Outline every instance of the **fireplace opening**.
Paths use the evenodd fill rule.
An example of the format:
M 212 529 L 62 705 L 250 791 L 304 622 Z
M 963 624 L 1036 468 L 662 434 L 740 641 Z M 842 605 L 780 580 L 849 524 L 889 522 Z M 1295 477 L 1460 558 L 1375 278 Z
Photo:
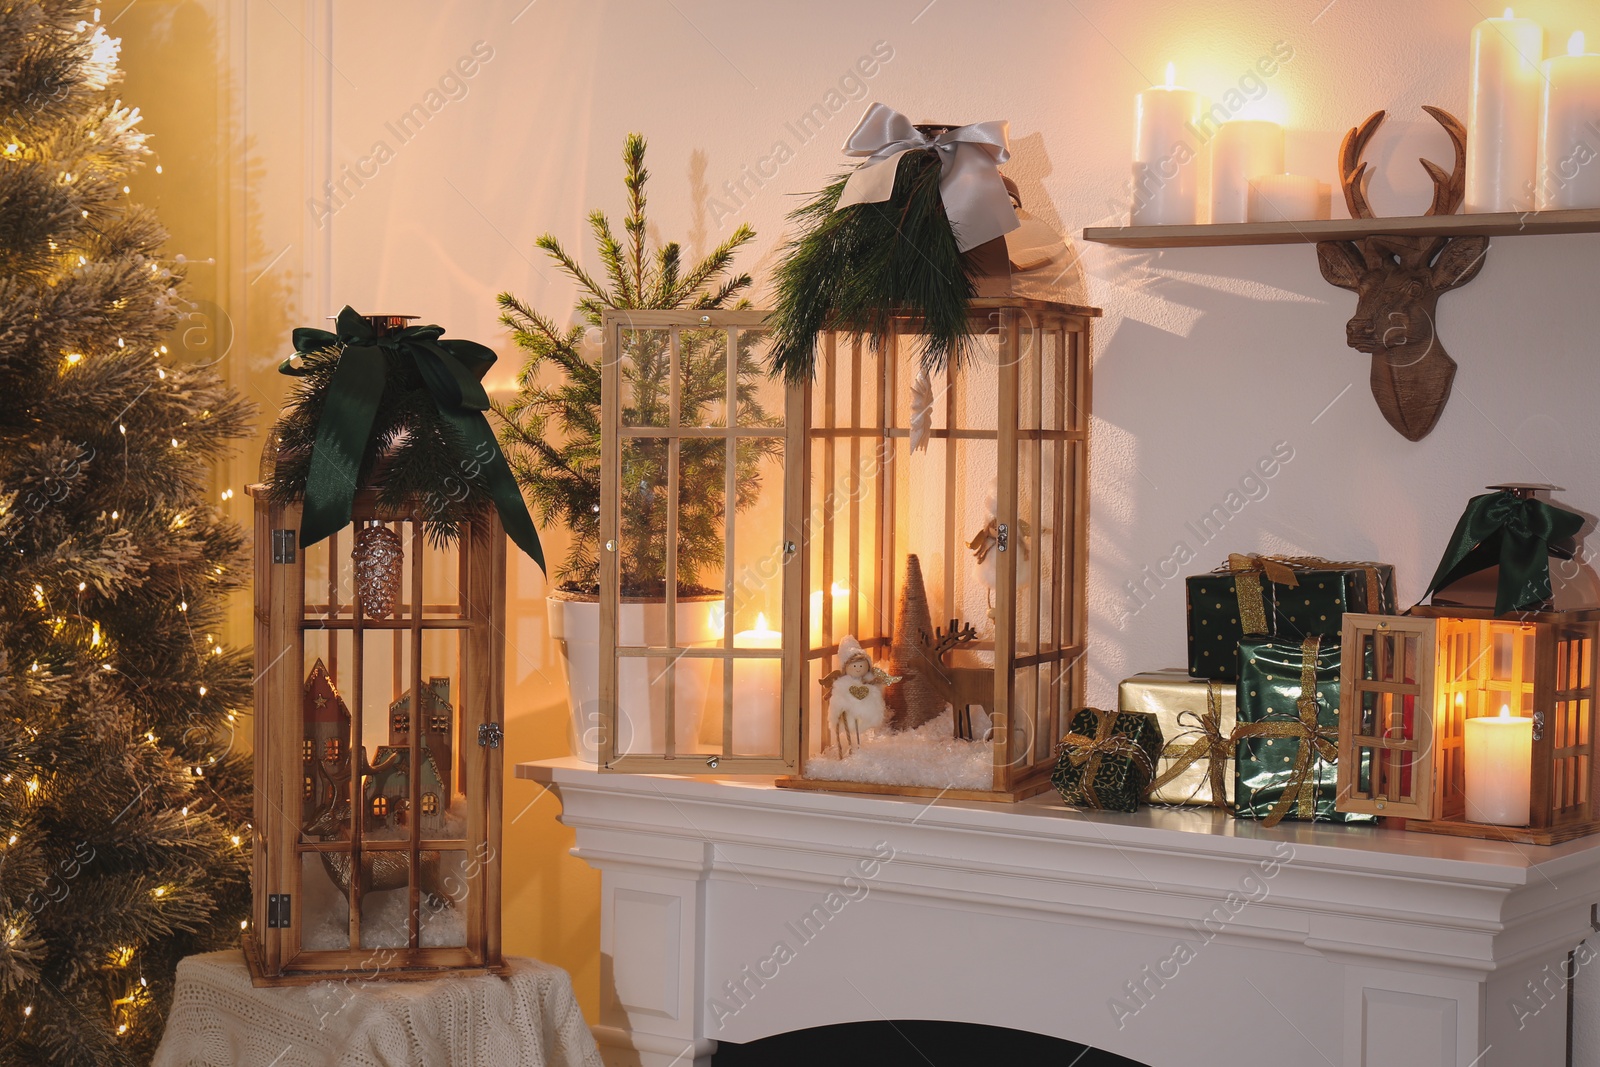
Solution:
M 1000 1027 L 959 1022 L 902 1020 L 838 1024 L 785 1033 L 745 1044 L 720 1043 L 713 1059 L 713 1067 L 815 1067 L 820 1064 L 847 1066 L 858 1064 L 887 1067 L 1002 1067 L 1015 1064 L 1049 1064 L 1055 1067 L 1146 1067 L 1138 1062 L 1114 1054 L 1043 1035 Z

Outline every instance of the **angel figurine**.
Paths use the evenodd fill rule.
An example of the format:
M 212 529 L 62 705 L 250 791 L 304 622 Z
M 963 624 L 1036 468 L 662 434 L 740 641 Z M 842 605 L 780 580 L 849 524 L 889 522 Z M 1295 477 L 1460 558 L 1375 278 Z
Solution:
M 841 640 L 838 654 L 840 667 L 820 680 L 829 701 L 828 723 L 837 741 L 841 757 L 847 754 L 845 748 L 847 742 L 851 749 L 859 748 L 861 731 L 874 729 L 885 725 L 887 711 L 884 695 L 886 686 L 901 681 L 901 676 L 891 675 L 875 665 L 854 636 L 846 635 Z

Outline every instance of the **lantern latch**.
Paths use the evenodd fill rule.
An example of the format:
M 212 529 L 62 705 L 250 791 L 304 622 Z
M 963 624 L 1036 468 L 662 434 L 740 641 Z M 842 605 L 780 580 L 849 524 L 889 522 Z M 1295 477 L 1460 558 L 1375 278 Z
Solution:
M 1008 550 L 1009 536 L 1008 524 L 1002 523 L 998 523 L 996 538 L 998 551 L 1005 552 Z
M 274 564 L 293 564 L 296 560 L 296 531 L 291 529 L 273 529 L 272 534 L 272 558 Z
M 783 544 L 783 548 L 785 556 L 792 556 L 797 550 L 797 543 L 791 540 L 785 540 Z
M 1544 735 L 1545 715 L 1543 711 L 1535 711 L 1532 716 L 1533 724 L 1533 729 L 1532 734 L 1533 740 L 1538 741 L 1543 739 Z
M 500 749 L 503 738 L 503 729 L 500 723 L 484 723 L 479 725 L 477 741 L 480 747 Z
M 269 928 L 288 928 L 291 924 L 291 894 L 269 894 L 267 914 L 267 924 Z

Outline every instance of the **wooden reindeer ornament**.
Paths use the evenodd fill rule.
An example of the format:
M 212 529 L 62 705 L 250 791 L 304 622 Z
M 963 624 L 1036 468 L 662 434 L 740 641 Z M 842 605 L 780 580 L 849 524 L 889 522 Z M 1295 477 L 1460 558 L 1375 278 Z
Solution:
M 946 630 L 933 626 L 918 557 L 914 554 L 907 556 L 907 567 L 896 624 L 896 638 L 891 651 L 894 671 L 905 679 L 889 693 L 889 705 L 894 714 L 893 725 L 898 729 L 915 729 L 941 714 L 947 704 L 954 710 L 953 734 L 958 737 L 971 739 L 970 706 L 993 707 L 994 671 L 986 668 L 951 667 L 945 658 L 959 647 L 978 640 L 975 629 L 952 618 Z
M 1348 346 L 1371 355 L 1371 390 L 1385 419 L 1408 440 L 1418 441 L 1433 429 L 1449 397 L 1456 366 L 1437 337 L 1435 311 L 1440 294 L 1469 282 L 1480 270 L 1488 245 L 1487 236 L 1411 237 L 1375 234 L 1359 240 L 1320 241 L 1317 254 L 1324 278 L 1332 284 L 1358 292 L 1357 309 L 1347 325 Z M 1360 160 L 1366 146 L 1387 115 L 1380 110 L 1346 134 L 1340 149 L 1341 187 L 1352 219 L 1375 218 L 1367 199 L 1368 164 Z M 1455 150 L 1454 168 L 1448 173 L 1428 159 L 1419 160 L 1434 182 L 1434 197 L 1427 216 L 1457 213 L 1464 198 L 1466 129 L 1456 118 L 1439 108 L 1424 106 L 1450 136 Z

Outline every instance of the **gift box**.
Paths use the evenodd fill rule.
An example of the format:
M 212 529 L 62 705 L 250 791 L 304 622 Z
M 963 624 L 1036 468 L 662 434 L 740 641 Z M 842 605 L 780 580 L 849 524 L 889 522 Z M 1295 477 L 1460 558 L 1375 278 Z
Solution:
M 1057 766 L 1051 780 L 1066 803 L 1080 808 L 1129 812 L 1137 810 L 1152 778 L 1163 746 L 1161 728 L 1154 715 L 1084 708 L 1073 715 L 1067 735 L 1060 742 Z
M 1337 812 L 1336 764 L 1339 714 L 1341 649 L 1339 639 L 1315 634 L 1299 640 L 1247 636 L 1238 646 L 1240 679 L 1237 686 L 1235 814 L 1241 818 L 1260 818 L 1270 827 L 1285 818 L 1338 822 L 1371 822 L 1374 817 Z
M 1165 741 L 1147 797 L 1149 803 L 1231 807 L 1234 795 L 1233 732 L 1236 721 L 1236 691 L 1233 685 L 1189 677 L 1182 667 L 1138 674 L 1120 682 L 1118 693 L 1118 711 L 1155 715 Z
M 1237 644 L 1244 635 L 1265 634 L 1297 640 L 1311 634 L 1339 636 L 1344 611 L 1391 615 L 1397 611 L 1393 567 L 1387 564 L 1327 561 L 1316 557 L 1284 557 L 1231 554 L 1227 563 L 1210 573 L 1186 578 L 1189 674 L 1221 681 L 1237 681 Z

